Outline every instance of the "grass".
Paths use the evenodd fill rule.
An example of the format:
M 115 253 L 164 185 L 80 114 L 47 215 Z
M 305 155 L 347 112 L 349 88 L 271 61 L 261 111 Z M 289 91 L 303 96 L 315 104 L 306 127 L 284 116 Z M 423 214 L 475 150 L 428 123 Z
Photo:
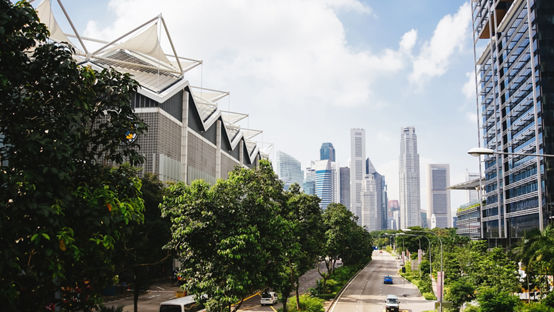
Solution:
M 427 300 L 435 300 L 437 299 L 432 290 L 432 283 L 430 278 L 428 274 L 422 274 L 418 271 L 412 271 L 411 266 L 411 261 L 407 261 L 405 267 L 407 272 L 405 273 L 400 272 L 400 275 L 405 278 L 410 282 L 417 286 L 423 297 Z
M 326 280 L 325 284 L 323 284 L 323 279 L 318 280 L 316 288 L 309 289 L 312 296 L 320 298 L 326 300 L 334 299 L 337 295 L 351 278 L 359 270 L 359 266 L 344 266 L 342 267 L 336 268 L 332 275 Z

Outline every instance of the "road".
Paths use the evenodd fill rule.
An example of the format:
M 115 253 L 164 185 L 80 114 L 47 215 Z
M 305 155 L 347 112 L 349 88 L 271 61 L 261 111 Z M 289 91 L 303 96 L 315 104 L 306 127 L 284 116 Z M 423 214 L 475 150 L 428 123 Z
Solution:
M 433 310 L 434 306 L 434 301 L 428 301 L 423 298 L 416 286 L 410 283 L 403 278 L 399 276 L 398 271 L 399 267 L 396 260 L 389 254 L 385 252 L 381 253 L 374 251 L 370 264 L 364 268 L 356 278 L 354 278 L 331 308 L 330 312 L 366 312 L 384 311 L 385 307 L 385 299 L 388 294 L 398 295 L 400 302 L 400 307 L 401 311 L 417 312 Z M 390 274 L 393 277 L 394 285 L 387 285 L 383 284 L 383 277 Z

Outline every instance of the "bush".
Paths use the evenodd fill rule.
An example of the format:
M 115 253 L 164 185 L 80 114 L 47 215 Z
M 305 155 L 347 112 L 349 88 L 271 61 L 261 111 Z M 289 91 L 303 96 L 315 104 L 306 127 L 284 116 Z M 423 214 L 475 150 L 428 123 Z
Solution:
M 553 308 L 542 303 L 538 303 L 534 302 L 529 304 L 524 304 L 521 308 L 516 311 L 520 312 L 553 312 L 554 308 Z
M 300 305 L 301 311 L 306 312 L 324 312 L 323 304 L 323 300 L 306 294 L 300 296 Z M 288 299 L 287 304 L 288 311 L 293 312 L 297 312 L 296 305 L 296 298 L 294 296 Z
M 422 294 L 425 299 L 428 300 L 437 300 L 436 296 L 431 292 L 425 292 Z
M 554 292 L 551 292 L 547 294 L 547 296 L 542 299 L 541 302 L 542 303 L 547 306 L 554 308 Z
M 479 290 L 477 297 L 477 299 L 480 305 L 480 312 L 495 312 L 499 311 L 506 312 L 513 312 L 516 308 L 520 302 L 519 298 L 505 291 L 500 291 L 497 289 L 488 287 L 484 287 Z

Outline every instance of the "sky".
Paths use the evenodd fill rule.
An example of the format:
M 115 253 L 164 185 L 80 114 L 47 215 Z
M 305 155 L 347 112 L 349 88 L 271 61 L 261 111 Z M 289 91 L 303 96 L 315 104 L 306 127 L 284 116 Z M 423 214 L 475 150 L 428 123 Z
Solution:
M 298 159 L 305 167 L 318 158 L 322 142 L 331 142 L 335 146 L 337 161 L 343 166 L 348 166 L 350 154 L 350 128 L 364 128 L 366 132 L 366 152 L 378 172 L 386 176 L 389 199 L 398 199 L 398 169 L 401 127 L 414 126 L 417 134 L 421 177 L 421 209 L 427 209 L 427 164 L 432 163 L 450 163 L 450 184 L 465 182 L 466 172 L 478 172 L 478 160 L 467 155 L 467 150 L 478 145 L 470 5 L 468 0 L 216 0 L 116 0 L 78 1 L 64 0 L 64 6 L 81 35 L 107 40 L 114 39 L 155 16 L 162 14 L 179 56 L 203 60 L 203 65 L 185 75 L 191 84 L 230 92 L 230 96 L 219 102 L 220 108 L 249 114 L 249 118 L 242 123 L 243 127 L 264 130 L 256 139 L 264 145 L 274 144 L 270 154 L 280 150 Z M 453 211 L 466 201 L 466 191 L 451 191 Z M 66 32 L 71 31 L 56 2 L 52 5 L 56 17 Z M 161 43 L 166 51 L 171 51 L 165 36 Z

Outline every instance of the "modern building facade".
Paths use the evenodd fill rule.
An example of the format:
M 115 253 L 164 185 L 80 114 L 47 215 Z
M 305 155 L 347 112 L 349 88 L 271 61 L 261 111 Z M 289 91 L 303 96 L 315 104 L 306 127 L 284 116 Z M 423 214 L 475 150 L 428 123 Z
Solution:
M 166 54 L 160 44 L 163 35 L 171 43 L 171 39 L 161 14 L 113 41 L 107 43 L 92 53 L 84 42 L 97 44 L 105 41 L 81 37 L 76 30 L 70 34 L 65 34 L 53 15 L 49 0 L 44 0 L 37 8 L 37 14 L 50 30 L 50 39 L 57 42 L 66 42 L 75 47 L 73 57 L 80 66 L 87 66 L 97 71 L 112 68 L 120 72 L 129 74 L 141 84 L 130 104 L 136 113 L 148 126 L 148 132 L 136 139 L 145 158 L 142 172 L 156 174 L 163 182 L 178 181 L 191 182 L 199 178 L 213 184 L 217 179 L 224 178 L 237 166 L 254 168 L 262 156 L 258 147 L 252 139 L 262 131 L 241 128 L 237 122 L 249 116 L 241 113 L 222 111 L 216 103 L 230 93 L 199 87 L 191 86 L 184 76 L 186 72 L 200 65 L 201 61 L 179 57 L 173 48 L 172 54 Z M 69 37 L 79 39 L 71 41 Z
M 362 204 L 361 202 L 362 182 L 366 171 L 365 164 L 365 129 L 355 128 L 351 130 L 351 147 L 350 170 L 350 209 L 353 214 L 359 218 L 358 222 L 361 226 L 361 208 Z
M 466 181 L 461 183 L 450 186 L 449 189 L 454 190 L 462 190 L 467 192 L 468 201 L 457 209 L 456 213 L 457 221 L 454 226 L 458 235 L 466 236 L 472 239 L 481 239 L 481 223 L 480 219 L 481 205 L 479 201 L 478 191 L 481 183 L 480 180 L 479 175 L 468 174 L 466 177 Z M 472 194 L 477 194 L 476 199 Z
M 361 225 L 369 231 L 382 230 L 387 229 L 387 204 L 388 202 L 386 185 L 384 176 L 378 173 L 369 159 L 368 157 L 366 160 L 366 172 L 362 181 L 361 204 Z
M 301 167 L 301 163 L 290 155 L 281 151 L 277 151 L 276 156 L 276 170 L 279 177 L 283 182 L 285 189 L 289 190 L 288 189 L 292 184 L 296 183 L 300 186 L 302 186 L 304 178 L 303 170 L 302 172 Z
M 335 150 L 332 143 L 328 142 L 324 143 L 323 143 L 320 149 L 320 160 L 330 160 L 334 162 L 336 161 L 335 156 Z
M 554 0 L 479 0 L 471 2 L 475 45 L 485 45 L 484 51 L 476 58 L 476 70 L 478 77 L 478 104 L 482 118 L 480 122 L 482 146 L 502 153 L 543 154 L 554 154 L 554 62 L 554 25 L 552 21 L 554 9 Z M 534 229 L 543 230 L 553 215 L 554 159 L 528 156 L 500 155 L 484 156 L 484 190 L 485 203 L 480 216 L 483 238 L 499 241 L 508 241 L 513 238 L 521 238 L 525 232 Z
M 428 167 L 427 177 L 428 181 L 428 198 L 429 208 L 427 214 L 428 217 L 427 222 L 431 229 L 436 227 L 443 228 L 452 227 L 452 219 L 450 195 L 450 191 L 448 188 L 450 185 L 450 172 L 448 164 L 429 164 Z
M 347 209 L 350 209 L 350 168 L 348 167 L 340 167 L 339 171 L 340 179 L 340 203 L 344 205 Z
M 321 199 L 320 206 L 323 210 L 331 203 L 339 203 L 339 176 L 336 163 L 329 160 L 320 160 L 318 161 L 314 161 L 315 179 L 315 194 Z
M 315 195 L 315 180 L 316 174 L 312 163 L 312 167 L 309 167 L 305 169 L 305 174 L 304 181 L 302 187 L 305 194 L 311 195 Z
M 400 205 L 398 200 L 388 200 L 387 207 L 388 205 L 388 229 L 393 230 L 398 230 L 399 228 Z
M 399 165 L 399 189 L 400 197 L 399 201 L 400 205 L 400 228 L 405 228 L 415 226 L 421 226 L 420 213 L 420 180 L 419 155 L 417 151 L 417 138 L 414 127 L 403 127 L 401 131 L 400 158 Z

